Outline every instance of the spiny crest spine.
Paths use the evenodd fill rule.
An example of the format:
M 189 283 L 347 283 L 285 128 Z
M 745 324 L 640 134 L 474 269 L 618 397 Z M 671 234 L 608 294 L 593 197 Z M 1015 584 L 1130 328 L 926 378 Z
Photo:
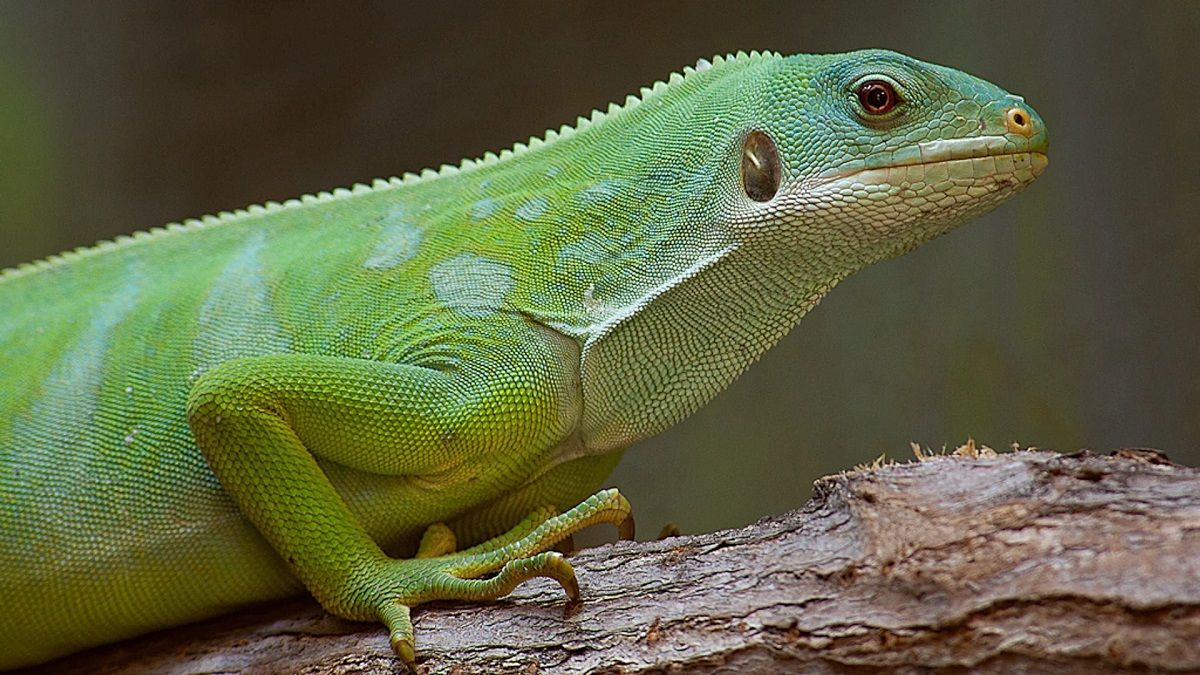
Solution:
M 161 236 L 222 224 L 248 217 L 264 215 L 284 210 L 317 204 L 412 184 L 491 165 L 577 134 L 596 124 L 634 108 L 653 96 L 665 93 L 669 87 L 683 82 L 690 76 L 715 69 L 727 63 L 756 59 L 779 54 L 754 50 L 748 53 L 741 51 L 734 55 L 715 55 L 710 61 L 702 60 L 696 63 L 709 63 L 709 68 L 686 66 L 649 86 L 640 88 L 640 95 L 629 94 L 621 105 L 612 101 L 604 112 L 594 108 L 588 117 L 579 116 L 573 126 L 564 124 L 556 131 L 550 128 L 540 137 L 532 137 L 526 142 L 519 142 L 498 152 L 487 151 L 479 159 L 463 159 L 458 166 L 443 164 L 438 169 L 426 168 L 419 173 L 407 172 L 399 177 L 375 178 L 370 185 L 356 183 L 349 189 L 342 187 L 289 199 L 282 202 L 272 201 L 176 222 L 101 241 L 91 246 L 82 246 L 32 262 L 21 263 L 14 267 L 0 269 L 0 281 L 30 274 L 94 254 L 115 249 L 132 243 L 153 240 Z

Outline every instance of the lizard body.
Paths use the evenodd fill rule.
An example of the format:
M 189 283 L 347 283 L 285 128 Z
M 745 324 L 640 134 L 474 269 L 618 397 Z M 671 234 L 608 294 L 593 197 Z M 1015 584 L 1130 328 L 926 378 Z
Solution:
M 590 522 L 628 523 L 629 505 L 614 491 L 596 492 L 627 446 L 677 423 L 716 394 L 782 336 L 842 278 L 867 264 L 902 253 L 996 206 L 1032 181 L 1045 165 L 1046 127 L 1023 100 L 972 76 L 881 50 L 838 55 L 742 54 L 703 62 L 571 127 L 463 165 L 185 222 L 9 270 L 0 275 L 0 598 L 10 617 L 0 625 L 0 668 L 28 665 L 76 650 L 307 589 L 329 610 L 347 618 L 385 622 L 398 655 L 414 658 L 409 607 L 431 600 L 495 598 L 532 576 L 550 576 L 578 595 L 570 565 L 549 547 Z

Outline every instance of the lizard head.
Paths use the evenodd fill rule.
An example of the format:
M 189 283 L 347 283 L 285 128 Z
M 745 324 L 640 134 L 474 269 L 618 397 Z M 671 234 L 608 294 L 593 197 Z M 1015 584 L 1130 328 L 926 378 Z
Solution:
M 606 169 L 621 164 L 638 176 L 621 195 L 622 205 L 585 211 L 598 232 L 632 222 L 629 250 L 609 278 L 598 274 L 581 304 L 606 309 L 602 322 L 587 321 L 582 362 L 584 414 L 580 435 L 589 449 L 614 449 L 667 428 L 711 398 L 797 323 L 840 280 L 866 265 L 904 252 L 991 209 L 1029 184 L 1046 166 L 1047 133 L 1041 117 L 1020 98 L 971 75 L 885 51 L 864 51 L 837 55 L 752 54 L 700 62 L 695 70 L 643 92 L 645 100 L 616 114 L 597 133 L 613 132 L 612 141 L 595 143 Z
M 968 74 L 887 51 L 873 50 L 839 55 L 805 55 L 783 58 L 760 91 L 762 111 L 772 111 L 758 124 L 750 123 L 741 136 L 740 175 L 743 198 L 737 201 L 731 218 L 744 240 L 767 240 L 775 244 L 792 243 L 813 264 L 842 275 L 878 260 L 903 253 L 991 209 L 1032 182 L 1046 168 L 1047 132 L 1041 117 L 1022 98 Z

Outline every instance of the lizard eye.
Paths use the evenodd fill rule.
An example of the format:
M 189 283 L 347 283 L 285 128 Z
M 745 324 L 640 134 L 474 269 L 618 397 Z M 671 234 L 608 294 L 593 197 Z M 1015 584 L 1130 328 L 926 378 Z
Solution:
M 860 103 L 866 112 L 873 115 L 882 115 L 892 110 L 899 101 L 899 97 L 891 84 L 881 80 L 870 80 L 860 85 L 857 90 L 857 95 Z
M 782 170 L 777 148 L 771 137 L 762 131 L 754 130 L 747 135 L 743 142 L 741 161 L 741 172 L 744 191 L 748 197 L 759 202 L 766 202 L 773 198 L 779 188 Z

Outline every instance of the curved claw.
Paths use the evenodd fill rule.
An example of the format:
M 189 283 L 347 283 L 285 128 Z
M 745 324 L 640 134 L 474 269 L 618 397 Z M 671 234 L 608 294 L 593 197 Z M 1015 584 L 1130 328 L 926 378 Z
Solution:
M 581 594 L 577 578 L 572 565 L 559 553 L 555 552 L 548 555 L 553 555 L 552 562 L 547 568 L 553 570 L 552 578 L 559 582 L 571 603 L 578 603 L 581 599 Z
M 624 519 L 617 523 L 618 535 L 618 539 L 625 541 L 631 541 L 635 539 L 636 528 L 633 515 L 629 512 Z
M 401 637 L 393 633 L 390 638 L 390 642 L 394 653 L 402 660 L 410 672 L 416 673 L 415 652 L 414 644 L 412 640 Z
M 396 600 L 392 600 L 385 603 L 379 610 L 379 617 L 389 631 L 389 640 L 394 653 L 405 663 L 410 672 L 416 672 L 414 634 L 411 618 L 410 608 Z

